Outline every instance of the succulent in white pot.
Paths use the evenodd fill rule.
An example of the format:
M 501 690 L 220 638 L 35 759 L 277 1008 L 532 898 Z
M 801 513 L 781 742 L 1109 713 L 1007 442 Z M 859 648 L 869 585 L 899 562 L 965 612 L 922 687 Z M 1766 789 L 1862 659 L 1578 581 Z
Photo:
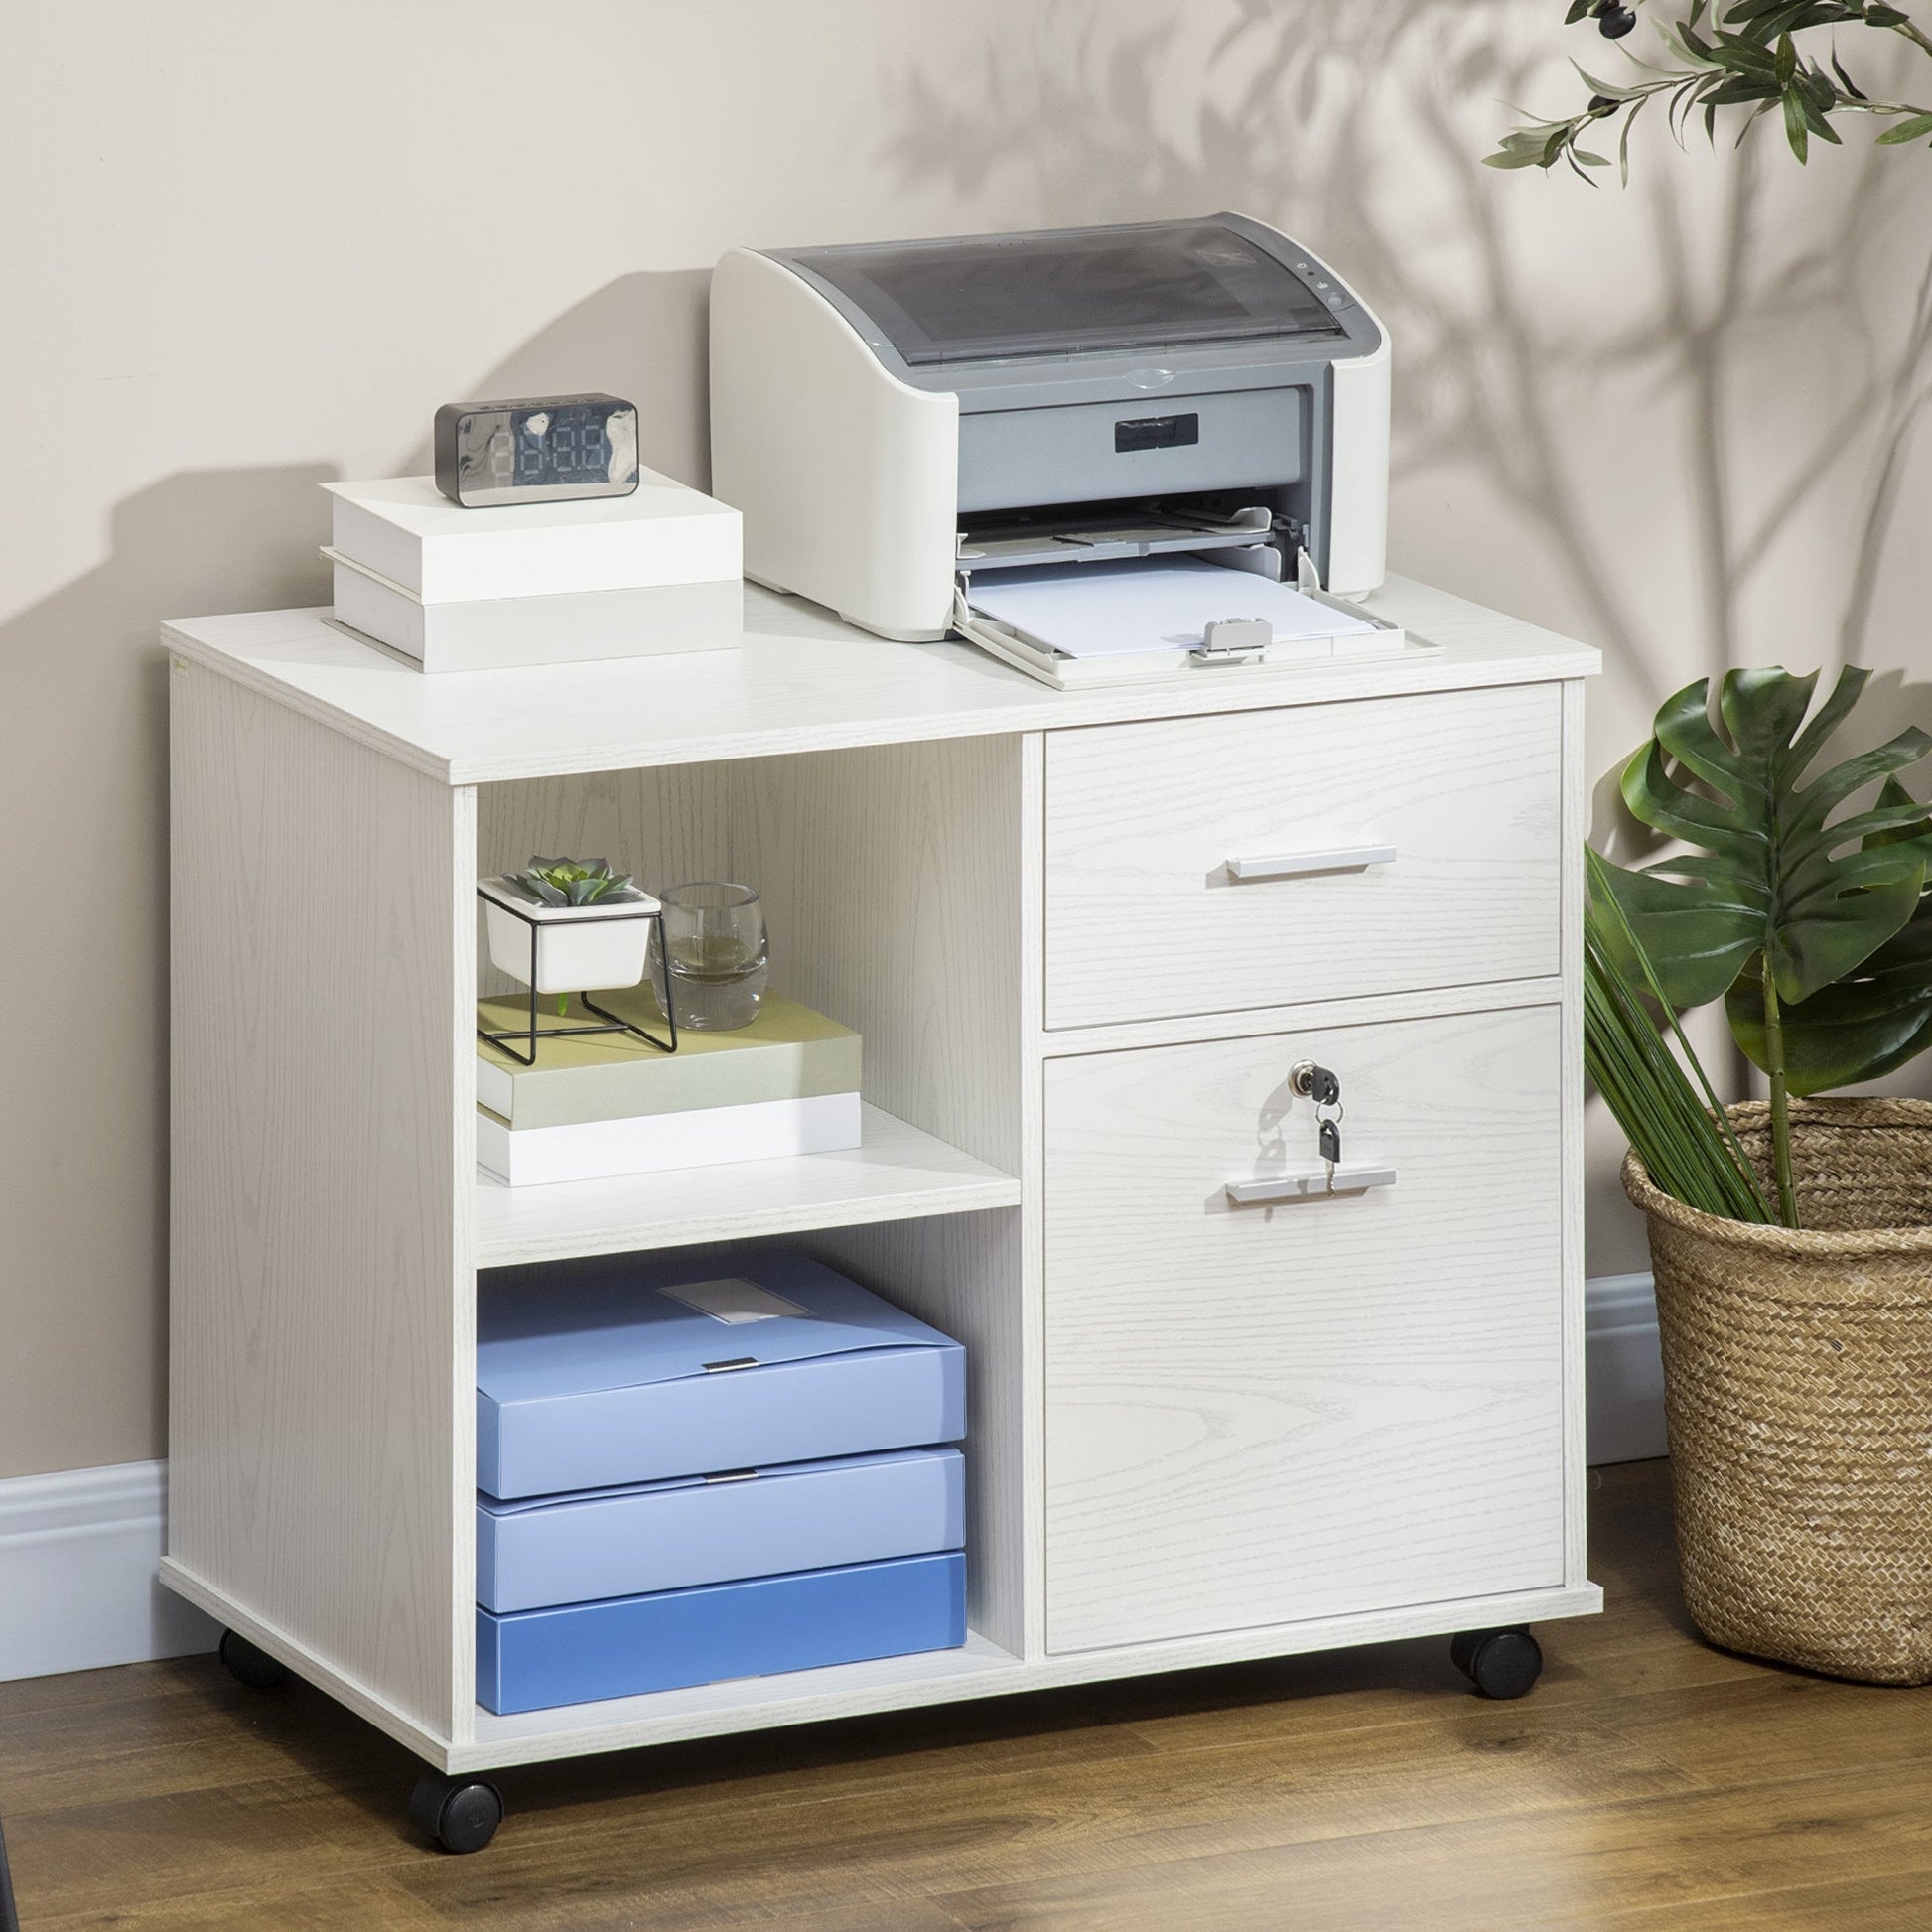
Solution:
M 607 860 L 532 857 L 526 870 L 482 880 L 490 959 L 498 970 L 542 994 L 560 996 L 559 1013 L 568 994 L 637 985 L 645 972 L 650 918 L 660 910 L 657 899 L 635 887 L 628 875 L 614 874 Z

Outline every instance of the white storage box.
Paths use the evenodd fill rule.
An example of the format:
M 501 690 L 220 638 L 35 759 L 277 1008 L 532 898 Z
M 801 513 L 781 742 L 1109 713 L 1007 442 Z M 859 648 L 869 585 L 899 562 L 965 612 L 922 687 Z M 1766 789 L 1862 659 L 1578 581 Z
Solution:
M 427 672 L 472 670 L 733 647 L 742 639 L 742 536 L 738 511 L 647 470 L 630 497 L 466 509 L 448 500 L 427 477 L 326 484 L 333 498 L 333 544 L 324 550 L 332 565 L 338 621 L 416 659 Z

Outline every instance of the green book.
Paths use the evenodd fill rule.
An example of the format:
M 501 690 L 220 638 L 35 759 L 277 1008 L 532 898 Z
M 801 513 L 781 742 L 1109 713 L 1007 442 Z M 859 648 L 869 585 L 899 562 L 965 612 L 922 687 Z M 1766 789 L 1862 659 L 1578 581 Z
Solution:
M 796 1002 L 766 994 L 752 1025 L 732 1032 L 679 1031 L 677 1052 L 669 1054 L 622 1034 L 539 1038 L 535 1065 L 527 1068 L 500 1047 L 479 1040 L 477 1101 L 516 1129 L 552 1127 L 856 1092 L 861 1088 L 862 1036 Z M 599 994 L 600 1005 L 661 1035 L 666 1029 L 647 985 Z M 478 1001 L 479 1027 L 493 1031 L 519 1029 L 528 1025 L 528 995 L 520 994 Z M 555 1018 L 553 1001 L 539 1001 L 539 1023 Z M 574 1002 L 568 1020 L 580 1024 L 591 1019 Z

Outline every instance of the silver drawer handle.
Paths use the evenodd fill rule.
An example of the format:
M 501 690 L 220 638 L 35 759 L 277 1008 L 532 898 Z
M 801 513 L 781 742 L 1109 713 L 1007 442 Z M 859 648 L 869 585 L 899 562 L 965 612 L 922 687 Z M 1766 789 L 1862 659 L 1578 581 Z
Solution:
M 1348 871 L 1360 871 L 1372 866 L 1393 864 L 1397 858 L 1396 847 L 1378 844 L 1256 857 L 1232 857 L 1225 862 L 1230 877 L 1237 881 L 1257 881 Z
M 1224 1187 L 1229 1200 L 1239 1205 L 1276 1203 L 1358 1193 L 1395 1184 L 1397 1174 L 1393 1168 L 1363 1164 L 1335 1166 L 1331 1188 L 1326 1168 L 1251 1180 L 1229 1180 Z

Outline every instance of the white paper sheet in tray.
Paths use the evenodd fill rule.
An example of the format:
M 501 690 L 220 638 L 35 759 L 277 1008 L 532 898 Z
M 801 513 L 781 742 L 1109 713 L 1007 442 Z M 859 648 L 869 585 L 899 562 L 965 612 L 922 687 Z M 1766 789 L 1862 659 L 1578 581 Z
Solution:
M 1018 667 L 1060 688 L 1177 674 L 1234 675 L 1240 669 L 1269 669 L 1401 654 L 1414 648 L 1401 629 L 1323 595 L 1192 558 L 1165 558 L 978 573 L 957 602 L 956 622 L 961 634 Z M 1239 667 L 1203 664 L 1194 657 L 1209 622 L 1254 617 L 1269 621 L 1275 638 L 1264 659 Z

